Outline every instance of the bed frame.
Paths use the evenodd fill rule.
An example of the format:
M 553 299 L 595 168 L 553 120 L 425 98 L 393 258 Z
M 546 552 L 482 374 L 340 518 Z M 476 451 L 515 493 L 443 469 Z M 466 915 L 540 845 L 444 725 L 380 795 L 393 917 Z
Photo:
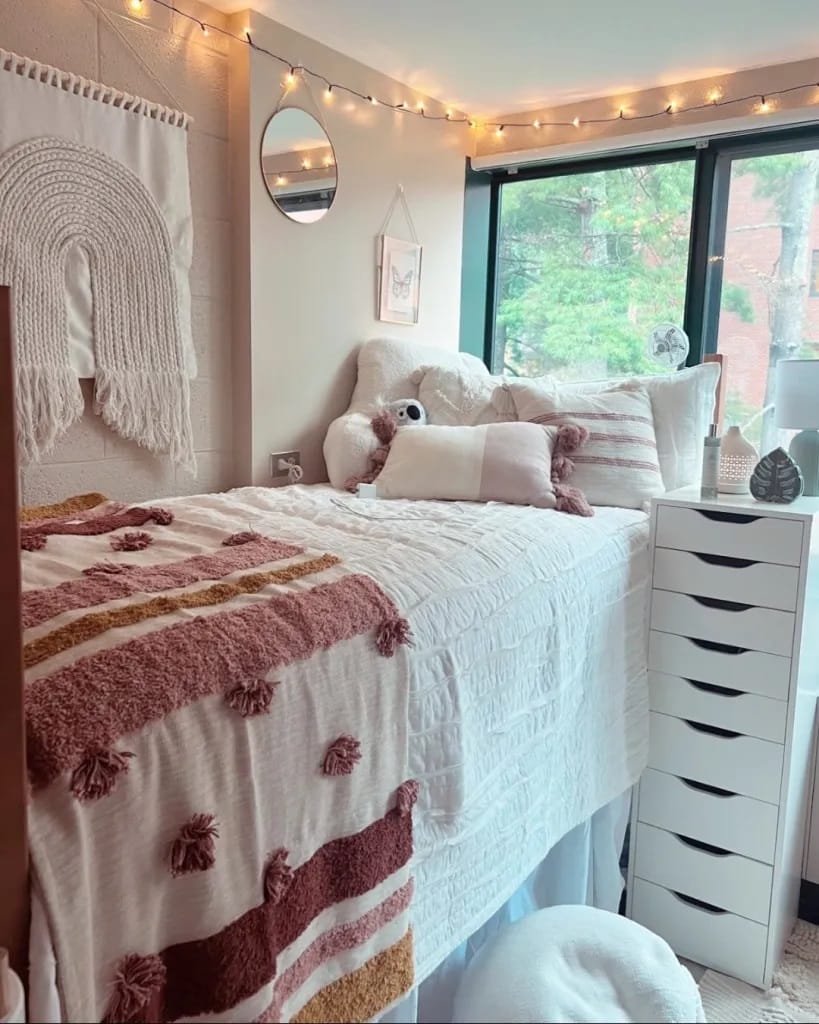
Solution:
M 23 698 L 22 629 L 20 607 L 20 552 L 18 518 L 18 480 L 14 410 L 13 340 L 10 289 L 0 286 L 0 455 L 0 945 L 8 950 L 11 964 L 21 976 L 25 976 L 29 914 L 27 829 L 26 816 L 25 735 L 23 716 Z M 0 956 L 0 1003 L 3 1003 L 4 973 Z
M 20 561 L 17 450 L 14 417 L 13 327 L 10 288 L 0 286 L 0 456 L 0 1009 L 3 1003 L 4 987 L 2 946 L 8 950 L 11 965 L 25 980 L 28 961 L 29 896 L 26 804 L 25 735 L 23 711 L 23 683 Z M 724 388 L 721 378 L 717 393 L 714 422 L 722 422 Z M 717 361 L 724 365 L 722 356 L 706 356 L 706 361 Z

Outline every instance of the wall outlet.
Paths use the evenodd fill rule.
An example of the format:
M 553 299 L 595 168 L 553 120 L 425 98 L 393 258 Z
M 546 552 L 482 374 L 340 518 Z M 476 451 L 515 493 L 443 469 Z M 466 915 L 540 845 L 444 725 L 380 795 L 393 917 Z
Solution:
M 286 478 L 288 474 L 288 467 L 286 464 L 293 463 L 300 466 L 300 451 L 296 450 L 282 452 L 275 452 L 270 454 L 270 474 L 273 479 Z

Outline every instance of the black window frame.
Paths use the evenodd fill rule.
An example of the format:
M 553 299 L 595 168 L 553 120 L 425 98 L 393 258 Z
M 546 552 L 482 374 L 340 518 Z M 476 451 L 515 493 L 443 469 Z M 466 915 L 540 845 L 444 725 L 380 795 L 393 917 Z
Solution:
M 687 366 L 702 362 L 704 356 L 716 351 L 722 287 L 722 261 L 710 261 L 711 255 L 724 253 L 731 164 L 736 159 L 819 148 L 819 122 L 779 128 L 750 131 L 576 159 L 482 171 L 473 169 L 468 158 L 466 164 L 461 305 L 460 348 L 482 358 L 491 371 L 497 372 L 495 347 L 501 190 L 506 183 L 629 167 L 693 160 L 695 168 L 683 325 L 691 343 Z

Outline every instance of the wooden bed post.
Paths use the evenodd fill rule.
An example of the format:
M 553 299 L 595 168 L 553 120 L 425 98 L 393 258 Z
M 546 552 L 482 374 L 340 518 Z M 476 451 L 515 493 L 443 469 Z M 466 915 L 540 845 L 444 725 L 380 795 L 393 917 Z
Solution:
M 25 735 L 23 709 L 22 636 L 20 590 L 20 544 L 18 520 L 18 485 L 13 358 L 12 310 L 9 288 L 0 286 L 0 946 L 8 948 L 12 967 L 25 979 L 26 973 L 29 912 L 28 863 L 26 805 Z

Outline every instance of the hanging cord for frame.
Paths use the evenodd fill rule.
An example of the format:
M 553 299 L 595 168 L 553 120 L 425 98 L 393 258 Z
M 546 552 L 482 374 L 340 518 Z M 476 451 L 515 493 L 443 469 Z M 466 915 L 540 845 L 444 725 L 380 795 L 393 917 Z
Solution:
M 379 235 L 385 235 L 394 214 L 397 204 L 400 202 L 410 234 L 410 239 L 413 243 L 418 244 L 418 238 L 408 203 L 403 185 L 399 184 L 394 195 L 380 229 Z

